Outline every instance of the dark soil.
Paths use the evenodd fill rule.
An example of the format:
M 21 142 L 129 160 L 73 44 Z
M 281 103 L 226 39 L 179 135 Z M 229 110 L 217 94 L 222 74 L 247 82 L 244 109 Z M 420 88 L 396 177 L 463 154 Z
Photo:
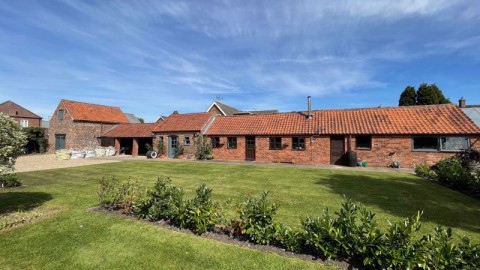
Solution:
M 224 228 L 220 226 L 216 226 L 213 232 L 207 232 L 199 236 L 200 237 L 211 239 L 230 244 L 267 252 L 272 252 L 285 257 L 289 257 L 322 264 L 329 266 L 334 266 L 340 269 L 357 269 L 346 261 L 332 260 L 319 258 L 311 255 L 293 253 L 277 247 L 268 245 L 261 245 L 242 240 L 236 237 L 231 236 L 227 234 Z M 183 229 L 173 226 L 162 220 L 162 221 L 153 222 L 136 217 L 132 215 L 123 214 L 122 210 L 109 210 L 97 207 L 95 207 L 88 210 L 102 213 L 125 217 L 131 219 L 139 220 L 143 222 L 163 227 L 175 231 L 191 235 L 195 235 L 191 230 Z

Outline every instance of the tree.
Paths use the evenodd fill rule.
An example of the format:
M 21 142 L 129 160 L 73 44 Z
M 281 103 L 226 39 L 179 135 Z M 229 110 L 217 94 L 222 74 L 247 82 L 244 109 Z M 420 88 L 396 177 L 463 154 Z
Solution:
M 445 98 L 441 90 L 434 84 L 429 85 L 425 83 L 422 83 L 419 87 L 417 93 L 417 105 L 443 104 L 451 103 L 450 102 L 447 98 Z
M 399 105 L 400 106 L 411 106 L 416 105 L 416 91 L 414 87 L 412 86 L 407 86 L 400 96 Z
M 24 147 L 27 141 L 26 136 L 22 129 L 14 119 L 5 114 L 0 113 L 0 185 L 4 186 L 4 182 L 12 178 L 8 175 L 13 171 L 16 159 L 24 150 Z
M 137 118 L 140 123 L 144 123 L 144 119 L 140 117 L 137 117 Z
M 418 90 L 411 86 L 407 86 L 400 96 L 399 106 L 426 105 L 439 104 L 446 104 L 451 103 L 449 99 L 445 98 L 441 90 L 434 84 L 430 84 L 422 83 L 418 88 Z

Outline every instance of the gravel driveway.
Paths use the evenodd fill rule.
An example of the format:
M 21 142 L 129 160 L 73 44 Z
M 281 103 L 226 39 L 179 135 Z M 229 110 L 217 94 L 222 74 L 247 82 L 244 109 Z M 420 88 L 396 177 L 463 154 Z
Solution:
M 101 158 L 103 157 L 95 158 L 80 159 L 66 160 L 56 160 L 56 159 L 54 154 L 44 154 L 42 155 L 32 155 L 22 156 L 17 159 L 15 167 L 15 172 L 23 172 L 43 170 L 52 169 L 73 167 L 89 165 L 98 164 L 118 162 L 121 160 L 116 160 L 109 158 Z

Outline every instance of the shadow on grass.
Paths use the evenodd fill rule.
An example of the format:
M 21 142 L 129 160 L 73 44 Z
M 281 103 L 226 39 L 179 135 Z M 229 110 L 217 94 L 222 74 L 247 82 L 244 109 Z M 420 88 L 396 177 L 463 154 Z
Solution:
M 458 192 L 428 181 L 423 179 L 400 175 L 396 176 L 374 175 L 355 175 L 339 173 L 332 173 L 316 181 L 317 184 L 328 187 L 335 193 L 349 197 L 358 202 L 368 207 L 371 206 L 378 208 L 392 215 L 402 218 L 414 215 L 418 211 L 424 211 L 421 221 L 425 222 L 432 222 L 444 226 L 460 228 L 476 233 L 480 233 L 480 201 Z
M 37 207 L 48 201 L 52 199 L 52 197 L 50 194 L 41 192 L 8 192 L 4 193 L 0 193 L 0 214 L 6 214 L 10 212 L 19 211 L 17 210 L 27 211 Z

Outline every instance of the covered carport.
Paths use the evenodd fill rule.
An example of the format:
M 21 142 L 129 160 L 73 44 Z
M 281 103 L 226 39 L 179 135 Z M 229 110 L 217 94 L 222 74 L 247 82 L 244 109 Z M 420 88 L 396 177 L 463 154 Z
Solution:
M 134 157 L 141 155 L 145 155 L 148 150 L 146 144 L 152 145 L 153 139 L 152 135 L 152 131 L 155 125 L 154 123 L 127 123 L 125 124 L 120 124 L 114 127 L 103 135 L 102 138 L 110 138 L 114 139 L 114 144 L 116 151 L 117 155 L 120 154 L 131 155 Z

